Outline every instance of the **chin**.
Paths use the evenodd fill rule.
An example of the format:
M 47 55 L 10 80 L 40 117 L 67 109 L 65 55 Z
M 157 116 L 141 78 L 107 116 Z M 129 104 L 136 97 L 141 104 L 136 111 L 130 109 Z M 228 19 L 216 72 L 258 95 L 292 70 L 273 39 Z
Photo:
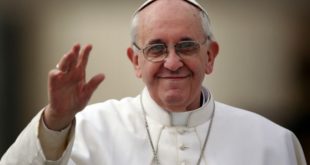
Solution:
M 183 93 L 178 92 L 166 91 L 166 92 L 162 100 L 167 104 L 172 105 L 182 105 L 186 99 L 185 98 L 183 94 Z

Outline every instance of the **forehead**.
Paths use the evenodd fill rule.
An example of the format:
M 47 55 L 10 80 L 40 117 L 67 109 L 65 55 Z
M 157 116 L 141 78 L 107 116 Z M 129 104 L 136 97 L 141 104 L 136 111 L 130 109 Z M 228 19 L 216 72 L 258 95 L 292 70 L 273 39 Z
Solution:
M 156 39 L 167 40 L 178 40 L 181 38 L 189 38 L 198 39 L 204 36 L 199 10 L 195 7 L 183 1 L 177 0 L 162 0 L 160 1 L 156 1 L 151 4 L 138 13 L 138 28 L 137 26 L 138 34 L 137 39 L 141 42 L 148 42 L 148 40 Z

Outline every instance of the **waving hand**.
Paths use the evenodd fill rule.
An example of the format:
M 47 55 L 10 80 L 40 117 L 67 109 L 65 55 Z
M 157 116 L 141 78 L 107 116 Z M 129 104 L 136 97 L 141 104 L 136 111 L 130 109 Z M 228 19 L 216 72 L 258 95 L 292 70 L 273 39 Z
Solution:
M 87 104 L 94 91 L 105 78 L 103 74 L 99 74 L 93 77 L 86 83 L 85 76 L 85 71 L 89 55 L 92 48 L 92 45 L 86 45 L 81 52 L 80 49 L 80 45 L 76 44 L 67 54 L 65 54 L 62 58 L 57 65 L 56 69 L 50 71 L 48 77 L 48 85 L 49 103 L 44 113 L 44 119 L 45 123 L 49 128 L 54 130 L 58 130 L 62 129 L 71 123 L 74 118 L 75 114 L 83 109 Z

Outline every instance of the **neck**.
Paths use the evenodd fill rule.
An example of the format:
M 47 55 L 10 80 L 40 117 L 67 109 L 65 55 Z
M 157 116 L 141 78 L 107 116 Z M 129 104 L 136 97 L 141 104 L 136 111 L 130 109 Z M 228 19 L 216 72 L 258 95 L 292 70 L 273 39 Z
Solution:
M 160 105 L 162 108 L 169 112 L 183 112 L 192 111 L 196 109 L 197 109 L 203 105 L 205 101 L 205 97 L 203 93 L 204 92 L 200 92 L 200 93 L 194 100 L 191 104 L 187 105 L 177 105 L 179 104 L 172 105 L 174 104 L 169 104 L 165 105 L 165 104 Z
M 199 108 L 200 106 L 199 102 L 193 106 L 191 105 L 187 107 L 182 106 L 180 107 L 177 106 L 163 107 L 166 111 L 171 112 L 183 112 L 192 111 Z
M 197 105 L 199 107 L 191 110 L 183 111 L 169 111 L 164 107 L 160 105 L 151 97 L 150 93 L 148 93 L 147 89 L 144 89 L 142 95 L 141 93 L 141 98 L 143 97 L 143 106 L 141 102 L 141 105 L 148 115 L 149 116 L 160 123 L 161 123 L 166 126 L 180 125 L 180 121 L 182 126 L 184 123 L 188 123 L 184 125 L 191 127 L 196 126 L 205 122 L 209 120 L 214 106 L 214 102 L 212 97 L 208 90 L 202 89 L 203 96 L 205 101 L 202 102 L 202 106 Z M 199 94 L 199 99 L 201 96 L 199 92 Z

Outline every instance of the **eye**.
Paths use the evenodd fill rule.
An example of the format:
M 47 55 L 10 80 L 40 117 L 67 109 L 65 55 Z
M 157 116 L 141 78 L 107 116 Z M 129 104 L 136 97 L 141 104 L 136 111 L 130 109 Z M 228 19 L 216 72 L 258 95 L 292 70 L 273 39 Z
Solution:
M 193 41 L 184 41 L 179 43 L 175 46 L 177 51 L 183 55 L 192 55 L 198 52 L 199 48 L 199 44 Z
M 165 55 L 166 49 L 165 45 L 161 44 L 152 44 L 154 45 L 150 45 L 145 48 L 144 52 L 146 56 L 150 58 L 154 58 L 162 56 L 164 53 Z

